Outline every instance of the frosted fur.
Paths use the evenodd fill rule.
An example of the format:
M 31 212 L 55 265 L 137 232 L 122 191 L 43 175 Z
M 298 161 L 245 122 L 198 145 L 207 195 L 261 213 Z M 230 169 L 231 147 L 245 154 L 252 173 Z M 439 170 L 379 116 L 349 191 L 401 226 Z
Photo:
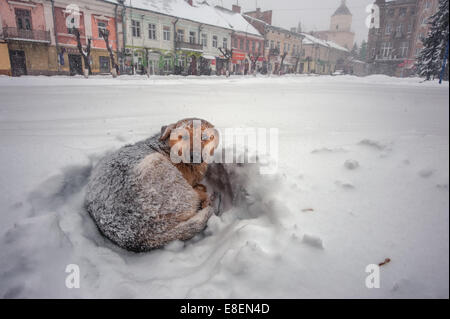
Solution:
M 148 139 L 132 145 L 128 145 L 105 157 L 94 168 L 87 187 L 86 208 L 103 234 L 122 248 L 134 251 L 145 251 L 162 246 L 173 240 L 187 240 L 203 229 L 212 211 L 209 206 L 198 213 L 200 201 L 198 195 L 168 158 L 169 150 L 165 143 L 157 141 L 159 136 L 154 136 Z

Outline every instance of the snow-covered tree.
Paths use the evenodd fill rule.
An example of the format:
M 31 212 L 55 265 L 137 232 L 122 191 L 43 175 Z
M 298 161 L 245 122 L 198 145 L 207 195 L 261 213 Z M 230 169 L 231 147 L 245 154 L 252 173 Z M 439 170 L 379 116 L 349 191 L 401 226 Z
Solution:
M 430 19 L 431 28 L 427 36 L 423 41 L 424 47 L 420 52 L 417 61 L 417 66 L 419 75 L 424 77 L 428 80 L 439 76 L 444 58 L 446 49 L 449 39 L 449 0 L 439 0 L 439 7 L 437 11 Z M 448 66 L 445 73 L 444 79 L 448 79 Z
M 359 50 L 357 43 L 355 41 L 355 43 L 351 51 L 351 55 L 355 58 L 357 58 Z
M 359 54 L 359 58 L 361 61 L 365 61 L 366 60 L 367 48 L 367 42 L 364 40 L 363 40 L 360 47 Z

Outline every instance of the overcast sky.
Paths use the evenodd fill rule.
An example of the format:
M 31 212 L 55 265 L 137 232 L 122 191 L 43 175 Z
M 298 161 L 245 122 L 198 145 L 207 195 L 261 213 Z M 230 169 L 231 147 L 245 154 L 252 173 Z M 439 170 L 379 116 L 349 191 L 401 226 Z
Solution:
M 231 9 L 231 5 L 238 2 L 244 11 L 254 10 L 257 6 L 264 10 L 273 10 L 273 20 L 272 24 L 281 27 L 288 28 L 296 26 L 300 20 L 302 24 L 303 31 L 316 31 L 329 29 L 330 17 L 341 4 L 341 0 L 238 0 L 211 0 L 210 3 L 215 4 L 222 5 L 227 8 Z M 356 35 L 356 40 L 359 44 L 363 39 L 367 39 L 368 30 L 365 25 L 365 20 L 368 14 L 365 11 L 366 6 L 374 2 L 374 0 L 347 0 L 347 5 L 353 15 L 353 21 L 352 28 Z

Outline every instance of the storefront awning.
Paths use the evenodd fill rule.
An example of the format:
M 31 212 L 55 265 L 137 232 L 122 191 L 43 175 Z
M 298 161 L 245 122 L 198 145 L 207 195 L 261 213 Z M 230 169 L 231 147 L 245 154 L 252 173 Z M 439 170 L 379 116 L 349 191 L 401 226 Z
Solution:
M 209 55 L 203 55 L 202 57 L 206 59 L 213 60 L 217 59 L 216 58 L 215 56 Z
M 232 56 L 232 60 L 244 60 L 246 55 L 244 54 L 246 53 L 238 52 L 234 52 L 233 50 Z

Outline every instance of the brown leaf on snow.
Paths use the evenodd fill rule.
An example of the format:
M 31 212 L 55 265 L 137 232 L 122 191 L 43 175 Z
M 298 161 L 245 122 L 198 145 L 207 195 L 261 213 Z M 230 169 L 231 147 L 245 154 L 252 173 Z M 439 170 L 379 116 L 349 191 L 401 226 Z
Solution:
M 392 260 L 390 258 L 386 258 L 384 261 L 384 262 L 379 263 L 379 265 L 380 267 L 390 262 Z

